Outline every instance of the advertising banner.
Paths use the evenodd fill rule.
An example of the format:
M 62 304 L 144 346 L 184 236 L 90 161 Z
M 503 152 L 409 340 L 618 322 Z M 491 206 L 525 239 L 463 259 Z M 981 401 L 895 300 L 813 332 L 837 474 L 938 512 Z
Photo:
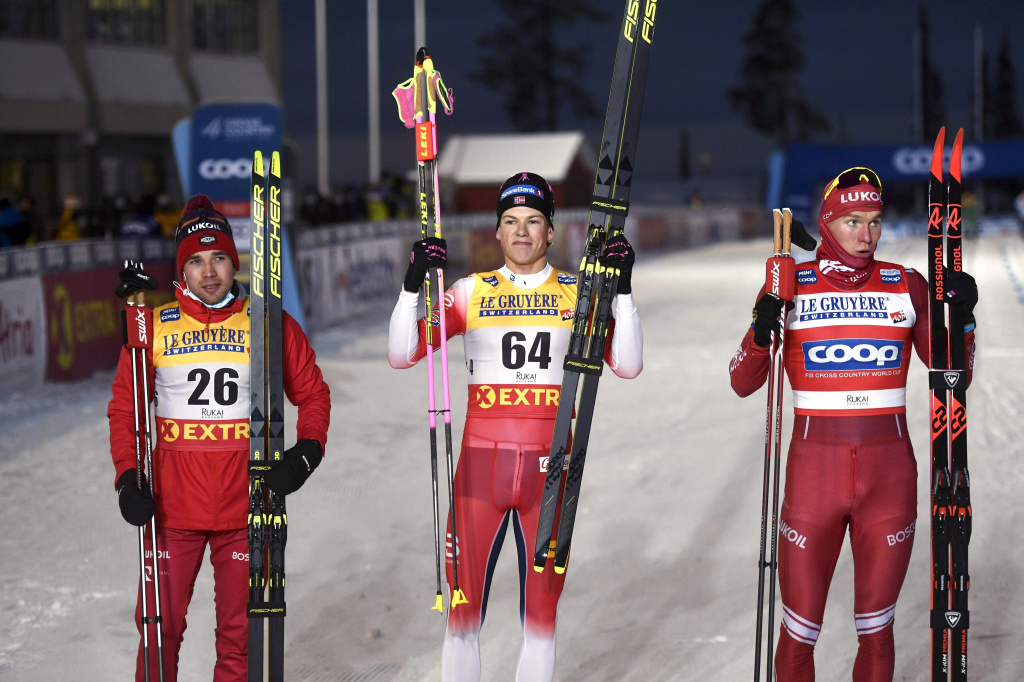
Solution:
M 313 330 L 323 329 L 347 319 L 366 314 L 376 307 L 392 308 L 405 273 L 408 245 L 396 236 L 337 244 L 298 252 L 296 261 L 307 321 Z
M 214 104 L 198 108 L 194 113 L 191 125 L 191 148 L 188 161 L 191 165 L 190 192 L 207 194 L 226 217 L 248 217 L 252 161 L 255 150 L 263 150 L 265 162 L 269 164 L 271 151 L 281 151 L 283 127 L 280 109 L 272 104 Z M 248 221 L 232 221 L 232 227 L 236 229 L 236 240 L 239 250 L 248 247 Z M 245 235 L 237 233 L 238 227 L 245 227 Z
M 112 265 L 87 271 L 48 274 L 41 278 L 45 315 L 48 332 L 46 343 L 45 379 L 49 381 L 67 381 L 89 377 L 97 370 L 115 368 L 122 344 L 120 325 L 121 302 L 114 294 L 121 265 Z M 155 263 L 145 268 L 160 282 L 159 290 L 145 294 L 147 306 L 155 307 L 173 299 L 172 279 L 174 267 L 169 263 Z
M 41 282 L 39 276 L 0 281 L 0 395 L 7 395 L 39 385 L 43 379 L 46 362 L 46 332 Z

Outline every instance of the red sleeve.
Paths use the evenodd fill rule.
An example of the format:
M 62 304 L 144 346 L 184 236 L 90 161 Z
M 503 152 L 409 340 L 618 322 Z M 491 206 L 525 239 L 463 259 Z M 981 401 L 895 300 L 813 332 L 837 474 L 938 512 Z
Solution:
M 115 467 L 115 483 L 126 470 L 136 468 L 135 412 L 133 406 L 134 394 L 132 382 L 132 373 L 131 352 L 122 346 L 116 373 L 112 386 L 112 397 L 108 405 L 107 415 L 109 424 L 111 456 Z M 148 389 L 147 401 L 152 401 L 155 374 L 152 364 L 152 352 L 147 349 Z
M 729 366 L 731 385 L 735 393 L 741 397 L 747 397 L 759 389 L 766 381 L 768 374 L 770 358 L 769 348 L 763 348 L 753 343 L 753 330 L 751 326 L 747 331 L 742 340 L 739 348 L 731 360 Z M 762 286 L 755 301 L 759 299 L 766 291 Z
M 458 284 L 463 280 L 459 280 L 447 290 L 445 297 L 445 313 L 446 337 L 450 340 L 453 336 L 465 333 L 468 307 L 468 296 L 463 296 Z M 426 324 L 422 318 L 418 320 L 419 345 L 414 356 L 414 363 L 426 356 Z M 432 345 L 435 350 L 440 346 L 439 324 L 432 329 Z M 432 319 L 438 319 L 440 302 L 436 302 L 433 307 Z
M 915 270 L 907 274 L 908 287 L 916 316 L 916 320 L 913 332 L 913 342 L 918 356 L 925 366 L 930 367 L 930 323 L 929 319 L 930 305 L 928 284 L 923 275 Z M 968 387 L 972 381 L 975 353 L 975 332 L 972 327 L 965 335 L 965 365 L 967 373 Z
M 309 344 L 308 339 L 298 323 L 288 314 L 283 313 L 284 385 L 285 393 L 291 403 L 298 406 L 297 439 L 312 439 L 318 441 L 326 453 L 327 434 L 330 422 L 330 391 L 328 385 L 324 382 L 321 370 L 317 365 L 315 353 Z

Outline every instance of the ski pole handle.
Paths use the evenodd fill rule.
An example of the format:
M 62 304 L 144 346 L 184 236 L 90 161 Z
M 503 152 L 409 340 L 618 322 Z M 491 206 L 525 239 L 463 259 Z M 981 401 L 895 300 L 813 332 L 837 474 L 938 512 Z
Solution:
M 793 217 L 791 209 L 787 208 L 783 208 L 782 211 L 783 222 L 782 227 L 782 248 L 781 253 L 785 255 L 789 255 L 791 250 L 791 236 Z
M 773 254 L 779 255 L 782 251 L 781 246 L 782 243 L 781 234 L 783 222 L 783 213 L 778 209 L 773 209 L 773 216 L 774 229 L 773 236 Z

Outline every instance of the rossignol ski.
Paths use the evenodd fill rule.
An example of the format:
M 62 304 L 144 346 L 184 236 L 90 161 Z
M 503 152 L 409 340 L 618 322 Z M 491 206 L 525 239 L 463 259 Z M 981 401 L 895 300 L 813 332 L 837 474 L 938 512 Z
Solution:
M 123 344 L 131 353 L 133 396 L 134 438 L 136 461 L 136 483 L 142 492 L 153 498 L 155 487 L 150 419 L 147 351 L 151 351 L 153 339 L 152 309 L 145 305 L 143 291 L 122 285 L 116 290 L 119 297 L 124 296 L 126 303 L 121 312 Z M 159 555 L 155 516 L 146 525 L 138 527 L 140 581 L 142 593 L 141 597 L 142 649 L 145 682 L 152 681 L 151 668 L 156 665 L 158 682 L 164 681 L 160 587 L 160 576 L 157 561 Z M 133 271 L 134 279 L 149 290 L 157 288 L 157 281 L 145 273 L 141 264 L 126 260 L 124 269 Z M 155 662 L 152 653 L 149 634 L 152 626 L 155 634 Z M 145 548 L 148 530 L 150 549 Z M 150 615 L 150 603 L 154 611 Z
M 967 467 L 965 323 L 951 305 L 947 327 L 945 300 L 953 294 L 946 285 L 946 274 L 962 271 L 961 204 L 961 166 L 963 129 L 955 137 L 950 158 L 948 188 L 943 188 L 944 127 L 939 132 L 933 151 L 929 189 L 929 221 L 928 226 L 930 325 L 931 455 L 932 514 L 931 525 L 932 555 L 931 666 L 933 682 L 967 682 L 967 631 L 969 627 L 968 592 L 969 587 L 968 550 L 972 520 L 969 471 Z
M 554 557 L 555 571 L 560 574 L 566 570 L 600 375 L 603 368 L 603 352 L 611 315 L 611 304 L 617 288 L 619 270 L 600 265 L 599 257 L 607 240 L 623 231 L 629 207 L 628 199 L 633 172 L 641 112 L 656 11 L 656 0 L 646 0 L 642 13 L 639 0 L 627 0 L 617 48 L 590 213 L 587 241 L 580 269 L 572 329 L 564 365 L 564 372 L 541 506 L 534 556 L 534 570 L 543 571 L 549 556 Z M 571 438 L 571 443 L 562 501 L 557 539 L 552 537 L 562 483 L 562 472 Z M 572 425 L 574 406 L 577 420 L 574 435 Z
M 764 586 L 765 568 L 769 572 L 766 671 L 773 670 L 774 613 L 777 560 L 779 489 L 782 444 L 781 440 L 785 363 L 783 350 L 786 326 L 786 307 L 784 304 L 779 321 L 779 334 L 771 334 L 766 417 L 765 452 L 761 521 L 754 681 L 760 681 L 761 644 L 763 637 L 762 627 L 764 616 Z M 773 210 L 774 234 L 774 257 L 767 259 L 765 291 L 785 303 L 793 300 L 795 293 L 795 261 L 790 254 L 792 223 L 792 214 L 789 208 Z M 772 506 L 770 521 L 770 536 L 768 509 L 770 479 Z M 770 538 L 770 558 L 766 561 L 766 546 Z
M 444 612 L 442 582 L 436 429 L 438 413 L 444 417 L 447 476 L 450 515 L 450 529 L 445 545 L 452 558 L 453 584 L 449 608 L 468 602 L 458 582 L 457 529 L 453 486 L 454 466 L 452 443 L 451 419 L 443 269 L 436 270 L 439 309 L 434 319 L 431 298 L 431 272 L 427 271 L 424 281 L 424 322 L 426 335 L 429 438 L 432 476 L 436 571 L 436 594 L 433 609 Z M 392 93 L 399 105 L 399 115 L 406 127 L 415 129 L 417 154 L 421 228 L 421 238 L 442 237 L 438 185 L 436 115 L 438 103 L 449 115 L 452 110 L 452 91 L 446 87 L 439 72 L 435 70 L 426 46 L 417 51 L 413 77 L 399 85 Z M 435 333 L 439 334 L 438 343 L 441 358 L 442 410 L 436 408 L 433 347 Z
M 262 682 L 265 657 L 270 682 L 279 682 L 284 680 L 284 650 L 285 582 L 284 557 L 287 534 L 287 520 L 284 496 L 275 494 L 266 487 L 263 476 L 283 456 L 283 395 L 281 311 L 281 182 L 279 153 L 273 151 L 268 182 L 265 186 L 262 152 L 256 151 L 253 160 L 251 192 L 250 361 L 250 507 L 248 519 L 248 533 L 250 556 L 248 678 L 250 682 Z M 264 618 L 269 618 L 267 649 L 264 656 Z

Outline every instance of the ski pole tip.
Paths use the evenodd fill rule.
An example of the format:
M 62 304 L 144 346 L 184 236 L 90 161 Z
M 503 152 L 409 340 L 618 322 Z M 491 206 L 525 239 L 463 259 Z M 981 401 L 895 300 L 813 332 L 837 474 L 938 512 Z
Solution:
M 461 589 L 457 589 L 453 591 L 450 607 L 453 608 L 460 604 L 464 604 L 468 603 L 468 599 L 465 597 L 464 593 Z
M 442 613 L 444 612 L 443 597 L 442 593 L 438 592 L 436 596 L 436 600 L 434 605 L 431 610 L 436 610 Z

